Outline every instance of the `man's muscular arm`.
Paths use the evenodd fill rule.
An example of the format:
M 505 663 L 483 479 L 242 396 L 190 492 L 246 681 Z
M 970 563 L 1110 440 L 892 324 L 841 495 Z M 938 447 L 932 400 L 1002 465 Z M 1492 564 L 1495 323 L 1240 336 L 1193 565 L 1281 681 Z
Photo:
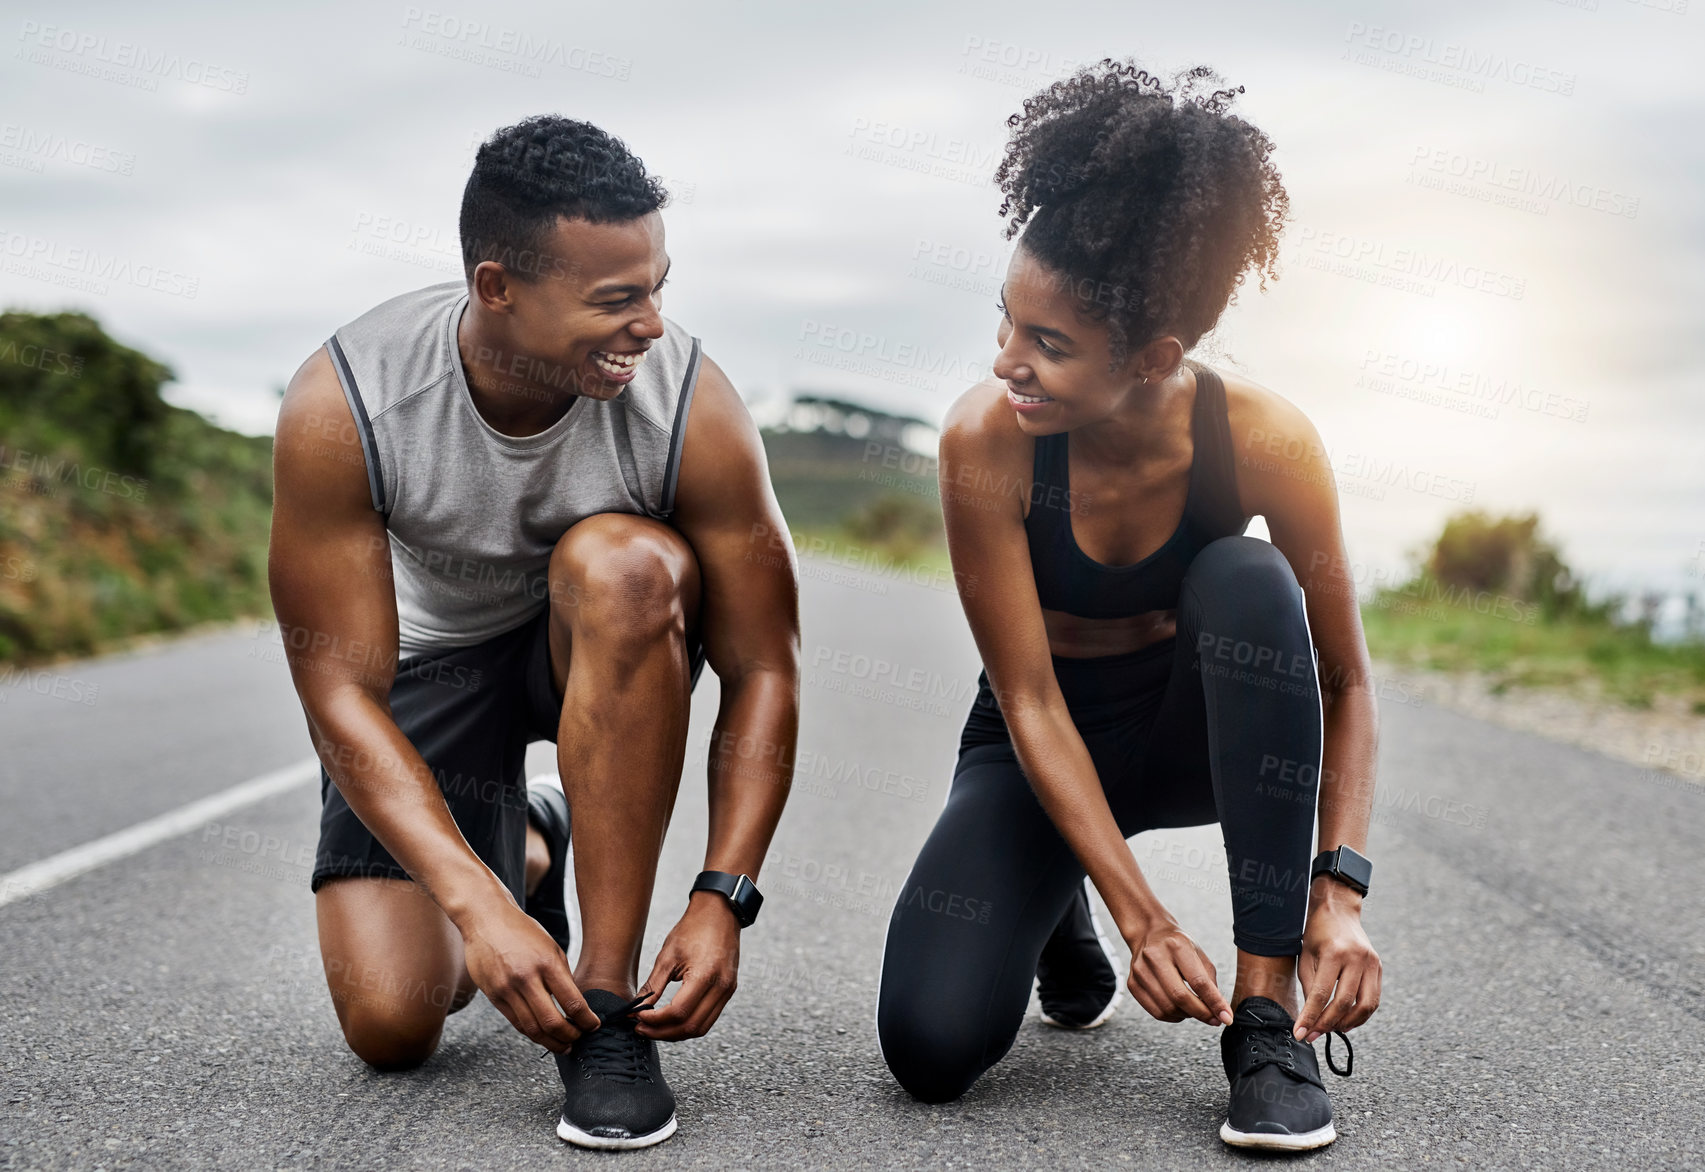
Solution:
M 451 816 L 432 771 L 393 720 L 388 701 L 398 656 L 398 625 L 388 539 L 382 518 L 372 507 L 365 462 L 353 417 L 329 359 L 322 348 L 296 373 L 283 399 L 274 444 L 274 504 L 269 556 L 269 583 L 289 662 L 316 752 L 352 810 L 420 886 L 438 903 L 463 935 L 471 978 L 519 1031 L 550 1049 L 563 1052 L 582 1029 L 597 1029 L 599 1019 L 584 1005 L 563 955 L 542 929 L 519 909 L 505 887 L 468 846 Z M 567 1021 L 552 1003 L 552 994 L 571 1017 Z
M 709 664 L 721 682 L 721 703 L 709 751 L 709 837 L 703 868 L 756 877 L 785 804 L 793 770 L 798 714 L 799 665 L 798 584 L 794 551 L 772 490 L 762 441 L 742 401 L 721 370 L 706 357 L 694 393 L 681 460 L 675 522 L 695 552 L 701 571 L 700 631 Z M 640 1015 L 640 1033 L 665 1041 L 700 1036 L 710 1029 L 734 991 L 738 964 L 738 924 L 721 894 L 694 893 L 685 914 L 666 941 L 643 989 L 659 995 L 672 979 L 683 984 L 668 1006 Z

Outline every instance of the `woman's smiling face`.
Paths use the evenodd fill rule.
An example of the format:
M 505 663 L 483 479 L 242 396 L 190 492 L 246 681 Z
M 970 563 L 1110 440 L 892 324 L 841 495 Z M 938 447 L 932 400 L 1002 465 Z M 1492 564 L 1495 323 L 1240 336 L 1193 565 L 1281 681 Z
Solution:
M 997 337 L 1001 350 L 991 368 L 994 375 L 1006 383 L 1008 401 L 1017 414 L 1021 429 L 1032 435 L 1054 434 L 1110 417 L 1133 388 L 1143 386 L 1138 369 L 1147 351 L 1133 351 L 1118 368 L 1110 370 L 1110 339 L 1107 325 L 1087 317 L 1071 280 L 1040 263 L 1022 245 L 1014 252 L 1002 292 L 1002 317 Z

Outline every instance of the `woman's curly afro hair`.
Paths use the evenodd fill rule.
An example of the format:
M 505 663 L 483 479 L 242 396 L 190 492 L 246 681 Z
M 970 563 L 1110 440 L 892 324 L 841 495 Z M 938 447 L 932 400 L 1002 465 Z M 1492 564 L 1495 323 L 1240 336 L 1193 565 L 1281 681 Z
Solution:
M 1262 131 L 1228 111 L 1238 93 L 1206 66 L 1183 71 L 1168 85 L 1132 63 L 1106 59 L 1054 83 L 1024 103 L 1024 110 L 1008 119 L 1011 135 L 995 178 L 1005 197 L 999 213 L 1010 220 L 1004 234 L 1009 240 L 1023 228 L 1022 248 L 1076 292 L 1085 312 L 1109 326 L 1114 367 L 1121 365 L 1131 350 L 1170 332 L 1189 350 L 1212 328 L 1249 271 L 1275 279 L 1278 241 L 1289 201 L 1270 157 L 1274 146 Z

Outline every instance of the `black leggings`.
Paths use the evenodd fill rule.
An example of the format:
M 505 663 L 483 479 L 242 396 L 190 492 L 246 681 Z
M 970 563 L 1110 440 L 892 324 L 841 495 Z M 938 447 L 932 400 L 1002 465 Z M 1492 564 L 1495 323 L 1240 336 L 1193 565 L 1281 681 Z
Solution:
M 1264 956 L 1297 955 L 1301 950 L 1323 733 L 1320 693 L 1301 589 L 1284 557 L 1266 541 L 1235 535 L 1212 542 L 1192 561 L 1182 584 L 1175 636 L 1131 653 L 1087 659 L 1053 657 L 1055 676 L 1123 834 L 1217 822 L 1222 825 L 1231 883 L 1235 941 L 1238 949 Z M 883 1057 L 901 1084 L 919 1099 L 938 1103 L 960 1096 L 1008 1051 L 1022 1022 L 1042 948 L 1079 889 L 1085 872 L 1036 799 L 1021 769 L 985 673 L 965 727 L 948 800 L 904 885 L 890 922 L 882 964 L 877 1022 Z

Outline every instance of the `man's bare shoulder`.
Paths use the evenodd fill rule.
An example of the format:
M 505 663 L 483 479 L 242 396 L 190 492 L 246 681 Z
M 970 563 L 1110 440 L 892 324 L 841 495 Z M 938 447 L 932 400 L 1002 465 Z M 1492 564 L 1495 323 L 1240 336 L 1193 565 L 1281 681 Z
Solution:
M 768 466 L 761 437 L 748 408 L 721 367 L 704 354 L 683 435 L 676 498 L 678 524 L 686 529 L 756 515 L 774 495 L 769 485 Z
M 744 401 L 723 369 L 708 355 L 702 355 L 682 443 L 682 476 L 686 477 L 688 460 L 706 471 L 713 471 L 728 462 L 717 457 L 733 456 L 735 465 L 745 463 L 740 457 L 755 444 L 762 450 L 757 427 Z
M 299 366 L 286 385 L 281 405 L 281 415 L 306 406 L 327 406 L 332 401 L 345 402 L 342 387 L 326 347 L 322 345 L 314 350 Z
M 275 497 L 324 507 L 334 503 L 352 510 L 371 506 L 365 456 L 350 407 L 327 350 L 322 345 L 302 363 L 286 387 L 274 433 Z

